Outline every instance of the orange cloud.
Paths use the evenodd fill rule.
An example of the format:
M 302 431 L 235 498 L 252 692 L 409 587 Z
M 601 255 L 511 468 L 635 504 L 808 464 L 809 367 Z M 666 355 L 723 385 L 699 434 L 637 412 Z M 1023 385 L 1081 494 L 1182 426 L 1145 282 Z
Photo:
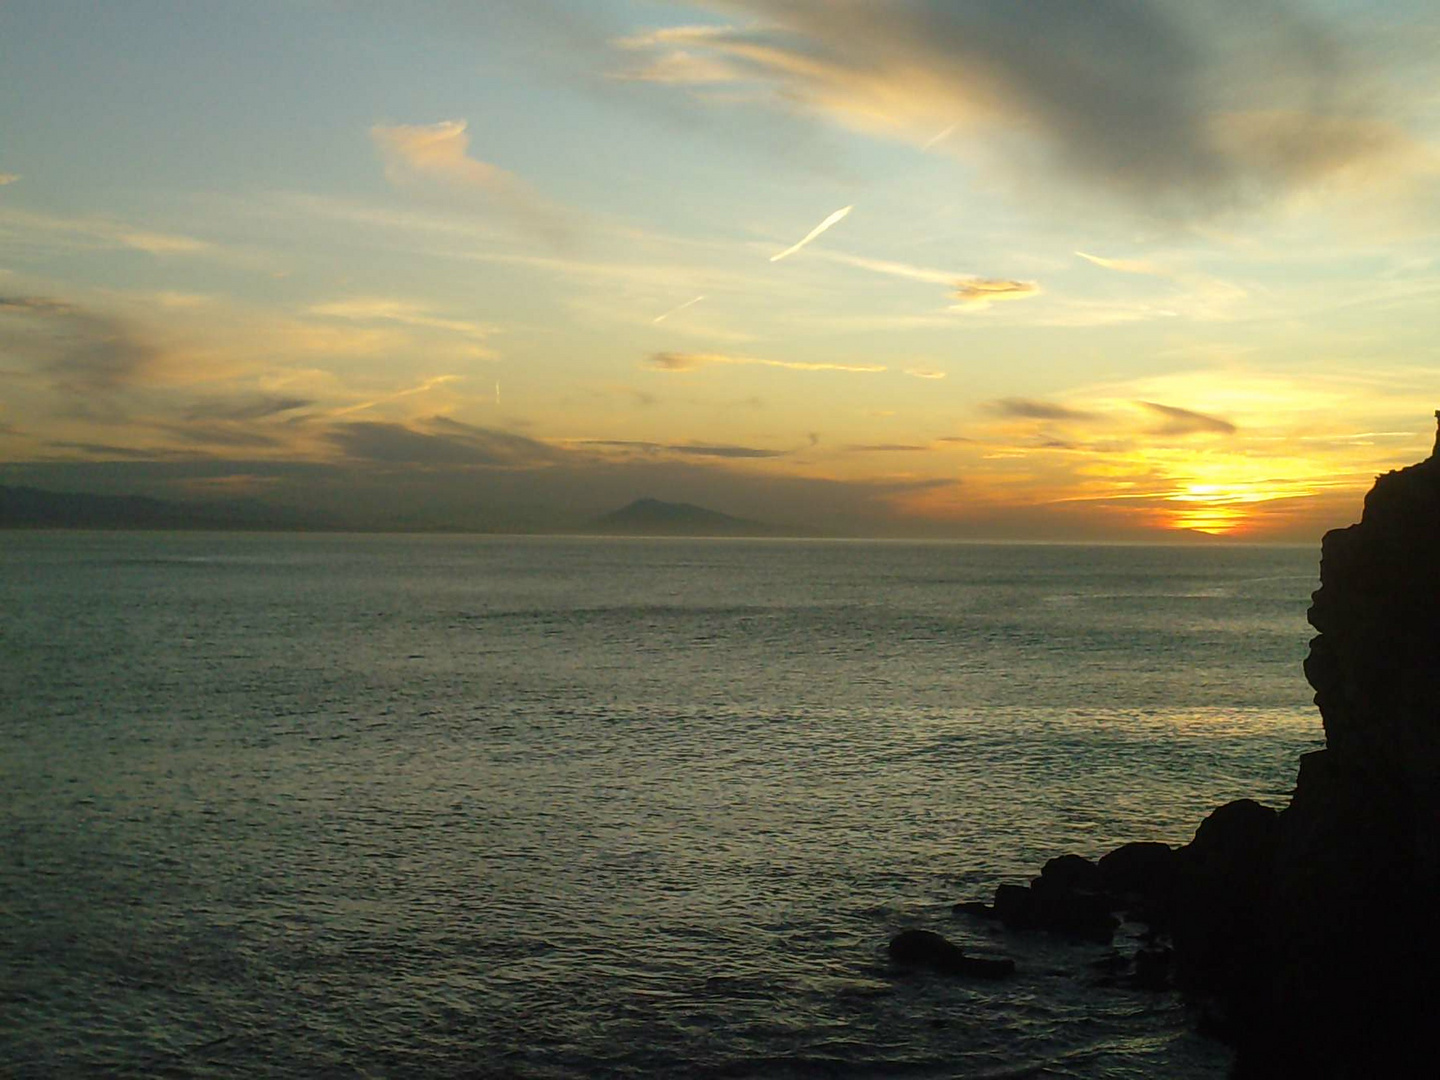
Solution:
M 951 310 L 969 310 L 986 308 L 993 302 L 1026 299 L 1037 295 L 1042 291 L 1037 283 L 1007 279 L 973 278 L 956 283 L 953 296 L 958 302 Z
M 713 365 L 754 365 L 802 371 L 834 371 L 856 373 L 879 373 L 887 370 L 885 365 L 858 365 L 816 362 L 786 361 L 711 353 L 690 353 L 660 352 L 652 355 L 648 360 L 648 365 L 657 370 L 672 372 L 686 372 Z

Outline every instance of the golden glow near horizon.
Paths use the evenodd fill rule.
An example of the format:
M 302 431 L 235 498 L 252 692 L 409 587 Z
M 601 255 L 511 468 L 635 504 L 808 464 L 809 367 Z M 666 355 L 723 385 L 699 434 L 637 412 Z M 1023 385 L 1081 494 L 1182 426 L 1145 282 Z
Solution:
M 558 527 L 648 495 L 836 534 L 1132 539 L 1186 532 L 1254 539 L 1309 539 L 1353 516 L 1374 475 L 1426 456 L 1440 385 L 1434 313 L 1440 290 L 1440 118 L 1432 4 L 1303 3 L 1241 29 L 1216 0 L 1149 0 L 1133 5 L 944 5 L 918 0 L 846 8 L 765 0 L 527 6 L 491 0 L 462 5 L 252 3 L 195 10 L 175 0 L 58 9 L 37 0 L 0 8 L 0 270 L 0 483 L 178 496 L 241 495 L 341 512 L 382 507 L 388 520 L 494 528 Z

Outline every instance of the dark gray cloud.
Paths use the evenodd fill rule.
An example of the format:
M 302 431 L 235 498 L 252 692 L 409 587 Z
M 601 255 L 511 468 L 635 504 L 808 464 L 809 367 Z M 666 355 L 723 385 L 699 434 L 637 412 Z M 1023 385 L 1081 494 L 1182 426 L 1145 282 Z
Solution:
M 100 462 L 89 462 L 88 465 L 98 465 L 106 461 L 116 461 L 152 462 L 176 458 L 185 458 L 192 456 L 165 450 L 157 450 L 152 448 L 140 449 L 93 442 L 54 441 L 45 443 L 45 449 L 50 452 L 57 451 L 68 457 L 70 453 L 79 453 L 88 458 L 102 459 Z
M 1282 0 L 891 0 L 716 0 L 708 5 L 737 15 L 737 27 L 690 33 L 660 32 L 628 40 L 632 79 L 710 87 L 717 81 L 749 83 L 785 108 L 918 135 L 916 124 L 958 122 L 962 133 L 1001 133 L 991 144 L 1029 178 L 1060 172 L 1089 182 L 1150 210 L 1177 216 L 1205 214 L 1311 181 L 1385 149 L 1383 117 L 1338 29 Z
M 212 423 L 158 424 L 158 429 L 188 442 L 201 446 L 265 448 L 282 445 L 281 440 L 262 430 L 240 424 Z
M 1237 431 L 1236 426 L 1229 421 L 1178 407 L 1141 400 L 1139 404 L 1163 418 L 1163 424 L 1153 432 L 1162 435 L 1183 435 L 1204 433 L 1234 435 Z
M 1029 399 L 1012 397 L 998 400 L 988 403 L 984 406 L 987 411 L 1003 416 L 1030 419 L 1059 421 L 1064 420 L 1076 421 L 1096 419 L 1095 414 L 1053 403 Z
M 79 395 L 112 392 L 142 380 L 160 357 L 160 350 L 142 336 L 136 328 L 110 315 L 51 298 L 27 296 L 0 296 L 0 347 L 24 357 L 50 377 L 57 389 Z
M 582 445 L 618 449 L 636 450 L 647 453 L 667 453 L 693 457 L 704 457 L 730 459 L 766 459 L 786 456 L 789 451 L 729 445 L 680 444 L 627 440 L 588 440 Z
M 922 452 L 927 451 L 931 448 L 927 445 L 911 444 L 850 444 L 842 448 L 848 452 Z
M 786 451 L 771 450 L 738 446 L 714 445 L 671 445 L 666 448 L 675 453 L 687 456 L 738 459 L 753 459 L 774 458 L 784 456 Z
M 428 466 L 480 466 L 512 468 L 542 465 L 557 459 L 559 452 L 548 444 L 511 433 L 478 427 L 443 418 L 434 418 L 427 422 L 428 431 L 397 423 L 377 422 L 351 422 L 337 425 L 327 437 L 349 457 L 385 464 Z
M 185 417 L 190 420 L 252 421 L 265 419 L 285 413 L 309 407 L 315 403 L 313 399 L 262 394 L 248 397 L 214 399 L 196 403 L 186 410 Z

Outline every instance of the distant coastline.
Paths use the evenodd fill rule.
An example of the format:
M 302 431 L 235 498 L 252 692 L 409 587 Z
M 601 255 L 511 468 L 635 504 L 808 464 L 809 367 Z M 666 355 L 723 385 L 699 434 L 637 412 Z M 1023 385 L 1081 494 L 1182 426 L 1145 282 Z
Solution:
M 768 539 L 1103 546 L 1315 546 L 1309 541 L 1256 541 L 1184 531 L 1162 531 L 1127 537 L 1051 537 L 931 535 L 865 535 L 801 527 L 739 517 L 689 503 L 643 497 L 610 512 L 563 522 L 550 521 L 518 525 L 511 520 L 488 527 L 484 522 L 384 517 L 384 511 L 366 508 L 350 513 L 296 507 L 254 499 L 206 500 L 163 499 L 145 495 L 58 491 L 21 485 L 0 485 L 0 531 L 81 530 L 128 532 L 153 531 L 319 533 L 705 539 Z

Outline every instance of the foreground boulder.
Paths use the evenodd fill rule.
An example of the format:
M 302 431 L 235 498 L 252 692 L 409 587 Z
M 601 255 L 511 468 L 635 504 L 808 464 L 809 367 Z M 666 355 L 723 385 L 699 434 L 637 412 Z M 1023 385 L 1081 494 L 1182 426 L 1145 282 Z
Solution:
M 900 965 L 925 967 L 947 974 L 994 979 L 1012 975 L 1015 969 L 1013 960 L 1006 958 L 987 958 L 967 956 L 961 948 L 939 934 L 929 930 L 909 929 L 901 932 L 890 941 L 888 951 L 892 960 Z
M 1246 798 L 1226 804 L 1211 812 L 1198 829 L 1194 839 L 1177 853 L 1176 890 L 1172 910 L 1176 978 L 1181 988 L 1206 999 L 1212 1007 L 1211 1017 L 1221 1034 L 1245 1028 L 1254 1014 L 1273 963 L 1273 881 L 1278 828 L 1278 812 Z
M 1155 925 L 1168 925 L 1176 891 L 1180 862 L 1175 849 L 1161 842 L 1142 841 L 1125 844 L 1100 858 L 1097 864 L 1097 874 L 1101 890 L 1117 898 L 1122 908 Z

